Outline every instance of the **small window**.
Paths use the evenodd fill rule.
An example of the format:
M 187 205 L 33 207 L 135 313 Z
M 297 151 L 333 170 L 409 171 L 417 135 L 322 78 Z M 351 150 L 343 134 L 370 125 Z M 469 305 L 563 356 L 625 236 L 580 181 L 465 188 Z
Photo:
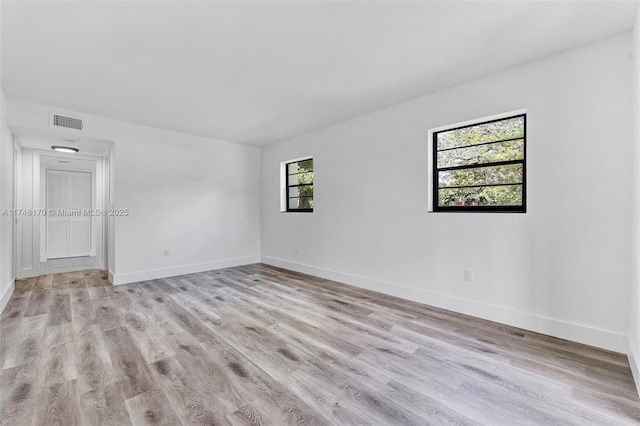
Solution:
M 286 183 L 286 211 L 291 212 L 312 212 L 314 203 L 313 194 L 313 159 L 302 160 L 286 163 L 285 167 Z
M 526 135 L 526 113 L 433 132 L 433 211 L 478 211 L 501 212 L 526 212 L 526 166 L 525 157 Z

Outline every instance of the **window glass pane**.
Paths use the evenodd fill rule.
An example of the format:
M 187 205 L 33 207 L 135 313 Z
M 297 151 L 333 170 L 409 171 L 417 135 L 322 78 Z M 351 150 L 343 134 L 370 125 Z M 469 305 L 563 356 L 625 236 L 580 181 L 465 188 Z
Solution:
M 519 116 L 488 123 L 475 125 L 458 129 L 440 132 L 436 133 L 437 141 L 437 150 L 477 144 L 502 140 L 507 139 L 524 137 L 524 116 Z
M 305 196 L 305 197 L 309 196 L 313 197 L 313 186 L 311 185 L 304 185 L 306 186 L 290 187 L 289 190 L 289 197 L 300 197 Z
M 311 197 L 302 197 L 298 198 L 289 198 L 288 203 L 289 209 L 309 209 L 313 208 L 313 198 Z
M 287 165 L 287 173 L 289 174 L 293 174 L 298 173 L 298 164 L 299 163 L 295 162 Z
M 287 165 L 287 174 L 293 174 L 301 172 L 313 172 L 313 159 L 309 159 L 298 162 L 291 163 Z
M 308 172 L 306 173 L 300 173 L 292 175 L 289 176 L 289 178 L 288 182 L 289 186 L 293 185 L 306 184 L 312 184 L 313 182 L 313 174 L 312 172 Z
M 524 139 L 510 141 L 491 143 L 492 144 L 458 148 L 444 151 L 437 152 L 438 159 L 437 164 L 437 168 L 453 167 L 474 164 L 479 164 L 503 161 L 518 160 L 524 158 Z
M 510 164 L 508 165 L 480 167 L 467 169 L 444 171 L 438 172 L 438 186 L 441 187 L 483 185 L 489 185 L 513 183 L 523 183 L 523 164 Z
M 298 162 L 299 171 L 312 172 L 313 170 L 313 160 L 311 159 L 307 159 L 309 160 L 305 160 Z
M 478 206 L 522 206 L 522 185 L 514 185 L 512 186 L 497 186 L 481 187 L 459 188 L 447 188 L 438 190 L 438 206 L 443 207 Z

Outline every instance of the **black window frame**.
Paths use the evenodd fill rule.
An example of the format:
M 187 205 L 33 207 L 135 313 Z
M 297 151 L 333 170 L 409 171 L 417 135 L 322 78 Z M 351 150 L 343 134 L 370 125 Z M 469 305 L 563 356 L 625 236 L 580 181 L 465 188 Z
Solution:
M 526 213 L 527 207 L 527 199 L 526 195 L 527 183 L 526 157 L 527 137 L 527 113 L 525 112 L 489 120 L 461 126 L 444 128 L 432 133 L 432 165 L 433 169 L 432 182 L 432 200 L 433 204 L 432 209 L 433 212 L 484 212 L 507 213 Z M 440 133 L 467 128 L 510 119 L 519 117 L 523 117 L 523 124 L 524 130 L 523 137 L 518 139 L 523 139 L 523 158 L 520 160 L 514 160 L 448 167 L 438 168 L 437 164 L 438 158 L 438 150 L 437 135 Z M 512 184 L 515 185 L 522 185 L 522 204 L 515 206 L 439 206 L 438 201 L 439 189 L 439 171 L 458 170 L 487 167 L 492 166 L 508 165 L 510 164 L 522 164 L 523 175 L 521 184 Z M 488 142 L 489 143 L 498 143 L 514 139 L 501 140 Z M 469 185 L 469 187 L 476 187 L 481 185 Z M 489 186 L 498 186 L 496 185 L 486 185 Z
M 289 165 L 303 162 L 311 160 L 313 165 L 313 157 L 289 162 L 285 163 L 285 182 L 286 198 L 285 196 L 286 204 L 286 212 L 313 212 L 313 207 L 309 208 L 290 208 L 290 204 L 289 202 L 291 198 L 302 198 L 300 197 L 290 197 L 290 188 L 294 188 L 304 186 L 314 186 L 314 172 L 312 169 L 312 182 L 309 184 L 300 184 L 290 185 L 289 180 Z M 313 196 L 309 198 L 313 198 Z

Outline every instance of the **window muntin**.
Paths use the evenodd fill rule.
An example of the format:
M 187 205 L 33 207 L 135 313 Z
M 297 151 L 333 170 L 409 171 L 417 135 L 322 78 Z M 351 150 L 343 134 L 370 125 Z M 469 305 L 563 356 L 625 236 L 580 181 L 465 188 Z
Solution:
M 286 211 L 291 212 L 312 212 L 314 203 L 313 198 L 313 159 L 306 159 L 285 164 L 286 186 Z
M 526 212 L 526 167 L 525 156 L 526 134 L 526 113 L 504 118 L 433 132 L 433 211 L 475 211 Z

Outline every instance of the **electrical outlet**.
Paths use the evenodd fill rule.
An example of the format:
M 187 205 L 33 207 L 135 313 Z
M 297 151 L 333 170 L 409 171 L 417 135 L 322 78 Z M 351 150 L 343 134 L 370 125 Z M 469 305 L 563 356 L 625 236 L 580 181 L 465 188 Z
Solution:
M 468 282 L 472 282 L 473 280 L 473 272 L 470 270 L 465 270 L 464 273 L 464 281 Z
M 168 249 L 164 249 L 164 257 L 168 257 L 170 256 L 169 251 Z

